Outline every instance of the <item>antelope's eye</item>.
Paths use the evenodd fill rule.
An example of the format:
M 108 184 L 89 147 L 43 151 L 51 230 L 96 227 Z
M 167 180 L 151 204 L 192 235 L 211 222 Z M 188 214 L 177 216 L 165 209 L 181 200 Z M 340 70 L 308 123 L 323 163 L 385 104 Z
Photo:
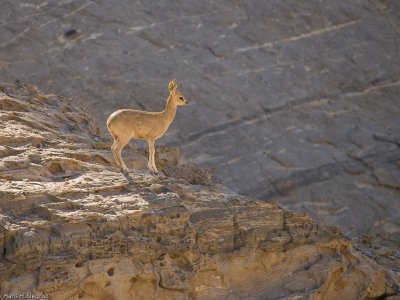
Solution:
M 180 100 L 184 100 L 183 96 L 180 96 L 179 98 Z

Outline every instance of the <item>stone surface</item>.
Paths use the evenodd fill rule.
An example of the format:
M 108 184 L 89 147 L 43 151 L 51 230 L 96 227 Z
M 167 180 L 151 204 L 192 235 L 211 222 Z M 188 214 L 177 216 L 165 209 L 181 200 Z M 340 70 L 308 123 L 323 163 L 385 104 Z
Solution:
M 117 2 L 84 0 L 50 1 L 35 0 L 27 2 L 3 0 L 0 15 L 0 68 L 2 80 L 12 81 L 17 78 L 37 85 L 43 90 L 70 97 L 76 103 L 83 104 L 95 115 L 103 129 L 107 116 L 116 109 L 127 107 L 150 110 L 161 110 L 167 95 L 167 82 L 174 77 L 184 85 L 183 91 L 192 105 L 179 111 L 176 120 L 165 137 L 159 143 L 180 147 L 186 160 L 204 167 L 216 167 L 218 176 L 234 191 L 261 199 L 273 199 L 283 206 L 310 214 L 321 222 L 328 224 L 340 224 L 345 230 L 368 234 L 375 233 L 399 236 L 400 229 L 399 188 L 400 169 L 399 132 L 400 53 L 399 49 L 400 7 L 398 1 L 372 0 L 342 1 L 323 0 L 299 1 L 264 0 L 240 1 L 136 1 L 121 0 Z
M 46 294 L 52 299 L 262 299 L 268 298 L 301 299 L 373 299 L 396 295 L 399 290 L 399 272 L 385 263 L 381 265 L 354 249 L 350 240 L 340 233 L 339 227 L 319 225 L 305 214 L 290 212 L 271 202 L 244 197 L 218 184 L 206 185 L 193 185 L 184 180 L 163 176 L 152 176 L 141 168 L 125 176 L 110 163 L 110 149 L 100 149 L 105 143 L 90 115 L 55 95 L 43 94 L 29 84 L 0 84 L 0 142 L 0 293 L 9 295 L 23 293 Z M 130 155 L 135 154 L 139 165 L 146 166 L 146 157 L 130 148 Z M 381 253 L 371 252 L 376 257 L 395 257 L 396 253 L 380 248 Z M 172 165 L 178 165 L 176 152 L 163 150 L 170 154 Z M 167 155 L 160 155 L 165 162 Z M 370 248 L 362 247 L 366 253 Z

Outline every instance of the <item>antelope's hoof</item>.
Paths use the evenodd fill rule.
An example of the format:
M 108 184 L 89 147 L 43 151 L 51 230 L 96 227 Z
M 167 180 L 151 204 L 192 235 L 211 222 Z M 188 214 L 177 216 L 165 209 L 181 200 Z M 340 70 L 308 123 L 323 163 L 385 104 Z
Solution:
M 150 170 L 150 174 L 154 176 L 156 176 L 160 173 L 158 171 L 151 169 Z
M 129 169 L 125 168 L 122 168 L 121 171 L 123 174 L 128 175 L 129 173 Z

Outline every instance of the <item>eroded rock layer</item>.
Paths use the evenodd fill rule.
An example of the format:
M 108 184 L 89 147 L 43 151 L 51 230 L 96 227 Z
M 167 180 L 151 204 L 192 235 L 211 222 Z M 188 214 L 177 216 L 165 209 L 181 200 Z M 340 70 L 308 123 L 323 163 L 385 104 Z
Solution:
M 389 235 L 397 244 L 400 239 L 400 181 L 400 124 L 399 120 L 400 66 L 400 0 L 362 0 L 352 1 L 330 0 L 254 0 L 248 1 L 228 0 L 142 1 L 120 0 L 116 3 L 102 0 L 33 0 L 27 1 L 3 0 L 0 15 L 0 59 L 1 81 L 12 81 L 17 78 L 37 85 L 42 89 L 66 96 L 91 108 L 103 127 L 109 114 L 120 108 L 132 108 L 153 111 L 162 110 L 168 92 L 167 84 L 173 77 L 178 80 L 191 105 L 179 111 L 176 119 L 160 143 L 176 146 L 183 150 L 187 159 L 203 167 L 216 167 L 226 186 L 243 195 L 275 201 L 289 209 L 307 213 L 325 224 L 339 224 L 348 232 Z
M 306 215 L 287 211 L 272 202 L 256 200 L 241 196 L 220 185 L 194 185 L 184 180 L 163 176 L 152 176 L 142 169 L 146 164 L 146 157 L 131 148 L 130 166 L 137 168 L 127 176 L 120 173 L 111 162 L 109 143 L 99 135 L 96 125 L 88 114 L 56 96 L 43 94 L 31 85 L 18 83 L 0 85 L 0 272 L 0 290 L 1 294 L 27 292 L 48 294 L 53 299 L 262 299 L 295 297 L 314 299 L 357 299 L 381 297 L 397 294 L 396 274 L 381 267 L 355 250 L 349 240 L 344 237 L 336 227 L 320 226 Z

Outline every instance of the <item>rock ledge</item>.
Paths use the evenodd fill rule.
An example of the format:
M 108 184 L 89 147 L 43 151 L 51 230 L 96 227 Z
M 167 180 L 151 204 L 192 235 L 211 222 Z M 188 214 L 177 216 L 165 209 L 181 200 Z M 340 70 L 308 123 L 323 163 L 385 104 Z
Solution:
M 243 197 L 220 185 L 203 186 L 190 184 L 184 180 L 162 176 L 154 177 L 141 168 L 127 176 L 122 175 L 112 164 L 111 153 L 106 146 L 108 141 L 99 135 L 96 125 L 88 114 L 55 95 L 44 95 L 32 85 L 18 84 L 0 84 L 0 294 L 26 292 L 49 294 L 51 299 L 289 299 L 359 299 L 383 297 L 396 294 L 398 288 L 393 275 L 354 249 L 351 243 L 334 227 L 319 226 L 307 215 L 289 212 L 272 203 Z M 129 155 L 133 157 L 138 167 L 145 166 L 146 157 L 131 149 Z

